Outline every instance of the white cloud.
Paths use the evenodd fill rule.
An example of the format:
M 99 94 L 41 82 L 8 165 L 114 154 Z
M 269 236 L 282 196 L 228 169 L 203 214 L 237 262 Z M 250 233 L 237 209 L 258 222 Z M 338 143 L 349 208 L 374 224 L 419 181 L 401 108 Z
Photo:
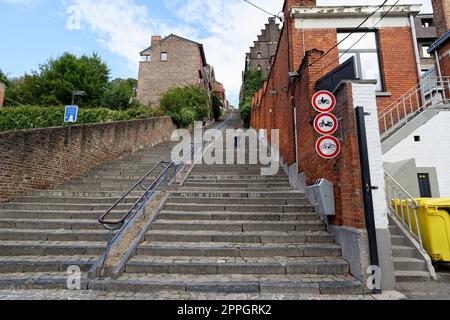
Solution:
M 172 12 L 178 22 L 170 24 L 160 19 L 153 17 L 146 6 L 139 5 L 133 0 L 100 0 L 96 1 L 88 0 L 74 0 L 69 4 L 79 7 L 81 14 L 81 28 L 87 26 L 89 30 L 98 36 L 98 40 L 112 52 L 125 58 L 130 64 L 131 69 L 137 74 L 137 68 L 139 60 L 139 52 L 150 44 L 150 35 L 155 34 L 166 35 L 172 33 L 187 37 L 204 44 L 208 62 L 214 66 L 218 80 L 223 82 L 233 103 L 236 103 L 241 83 L 241 73 L 244 66 L 244 58 L 246 53 L 267 21 L 268 16 L 241 0 L 165 0 L 165 4 L 168 10 Z M 361 4 L 380 4 L 382 0 L 318 0 L 318 5 Z M 282 9 L 283 0 L 253 0 L 254 3 L 275 14 Z M 420 1 L 416 0 L 402 0 L 401 3 L 426 3 L 425 11 L 429 11 L 429 0 Z M 23 0 L 0 0 L 1 1 L 19 1 Z M 390 4 L 396 0 L 390 0 Z

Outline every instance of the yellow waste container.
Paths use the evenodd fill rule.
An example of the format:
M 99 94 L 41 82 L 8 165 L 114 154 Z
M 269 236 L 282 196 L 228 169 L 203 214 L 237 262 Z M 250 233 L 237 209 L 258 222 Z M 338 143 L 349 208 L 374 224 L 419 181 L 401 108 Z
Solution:
M 450 262 L 450 198 L 418 198 L 417 200 L 419 207 L 417 210 L 417 219 L 419 222 L 420 232 L 424 248 L 434 262 Z M 411 208 L 408 215 L 406 201 L 401 201 L 403 210 L 398 210 L 400 216 L 402 211 L 403 213 L 405 222 L 409 225 L 409 219 L 411 219 L 413 232 L 417 234 L 417 229 L 413 211 Z M 395 201 L 391 204 L 400 206 L 400 200 Z

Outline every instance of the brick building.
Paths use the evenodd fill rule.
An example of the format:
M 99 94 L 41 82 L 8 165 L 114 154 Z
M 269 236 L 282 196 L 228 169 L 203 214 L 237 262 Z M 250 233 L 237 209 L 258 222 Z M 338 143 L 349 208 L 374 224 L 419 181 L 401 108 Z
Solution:
M 269 22 L 265 26 L 265 27 L 261 32 L 256 41 L 254 41 L 254 45 L 250 48 L 250 52 L 246 54 L 245 71 L 250 70 L 262 70 L 263 78 L 267 78 L 270 71 L 270 60 L 276 53 L 277 48 L 281 30 L 279 24 L 277 24 L 275 18 L 269 18 Z
M 214 89 L 215 77 L 213 68 L 207 64 L 205 53 L 202 44 L 172 34 L 162 39 L 160 36 L 153 36 L 151 46 L 140 53 L 143 59 L 140 63 L 138 81 L 137 98 L 142 104 L 152 107 L 158 107 L 161 95 L 172 87 L 190 85 L 198 85 L 208 91 L 209 96 Z
M 432 44 L 428 52 L 433 55 L 436 65 L 437 75 L 439 76 L 450 77 L 450 1 L 446 0 L 434 0 L 432 1 L 435 14 L 435 20 L 438 38 L 436 42 Z
M 6 88 L 5 84 L 0 81 L 0 108 L 4 107 L 3 106 L 5 96 Z

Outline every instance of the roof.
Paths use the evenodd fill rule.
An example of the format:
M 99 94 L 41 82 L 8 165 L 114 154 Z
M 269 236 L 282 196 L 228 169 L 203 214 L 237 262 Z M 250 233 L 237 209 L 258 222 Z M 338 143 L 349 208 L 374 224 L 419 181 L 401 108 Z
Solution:
M 159 42 L 163 42 L 170 38 L 174 38 L 174 37 L 179 39 L 185 41 L 198 45 L 202 59 L 203 65 L 205 68 L 207 65 L 206 56 L 204 50 L 203 44 L 201 44 L 192 40 L 173 34 L 171 34 L 163 39 Z M 151 46 L 140 52 L 141 57 L 142 56 L 144 52 L 145 52 L 151 49 L 152 46 Z
M 432 53 L 448 41 L 449 41 L 450 37 L 450 30 L 448 31 L 434 43 L 432 44 L 428 50 L 428 53 Z

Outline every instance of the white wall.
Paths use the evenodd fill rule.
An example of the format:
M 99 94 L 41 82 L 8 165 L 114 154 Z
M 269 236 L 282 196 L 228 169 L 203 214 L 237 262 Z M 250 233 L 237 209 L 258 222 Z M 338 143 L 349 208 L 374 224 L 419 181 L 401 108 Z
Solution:
M 408 159 L 415 158 L 417 167 L 435 167 L 437 170 L 439 187 L 441 197 L 450 197 L 450 112 L 446 111 L 442 111 L 428 122 L 416 130 L 405 139 L 385 154 L 383 157 L 384 162 L 393 162 L 402 161 Z M 421 142 L 414 142 L 414 136 L 420 136 Z
M 387 213 L 387 207 L 385 193 L 385 183 L 384 176 L 383 159 L 379 126 L 378 115 L 375 91 L 376 89 L 376 85 L 367 83 L 356 83 L 358 82 L 352 84 L 353 97 L 353 104 L 355 108 L 359 106 L 364 107 L 364 111 L 371 114 L 365 117 L 369 159 L 372 186 L 377 186 L 379 190 L 372 190 L 373 198 L 376 229 L 388 229 L 389 223 Z

